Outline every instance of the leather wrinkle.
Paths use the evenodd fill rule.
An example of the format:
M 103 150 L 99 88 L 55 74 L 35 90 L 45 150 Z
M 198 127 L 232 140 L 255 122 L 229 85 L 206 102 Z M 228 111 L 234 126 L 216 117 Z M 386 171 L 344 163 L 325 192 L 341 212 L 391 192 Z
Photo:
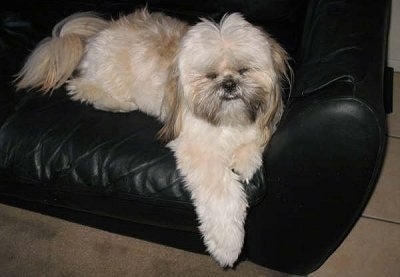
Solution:
M 313 9 L 312 16 L 313 20 L 307 27 L 307 34 L 303 42 L 303 48 L 305 51 L 302 58 L 301 65 L 296 71 L 295 85 L 296 87 L 295 96 L 304 96 L 317 91 L 326 86 L 338 81 L 347 81 L 355 83 L 363 82 L 367 73 L 368 63 L 368 50 L 364 43 L 368 38 L 369 32 L 362 23 L 367 21 L 367 17 L 354 23 L 351 11 L 359 5 L 358 3 L 351 3 L 347 1 L 334 1 L 330 2 L 318 1 Z

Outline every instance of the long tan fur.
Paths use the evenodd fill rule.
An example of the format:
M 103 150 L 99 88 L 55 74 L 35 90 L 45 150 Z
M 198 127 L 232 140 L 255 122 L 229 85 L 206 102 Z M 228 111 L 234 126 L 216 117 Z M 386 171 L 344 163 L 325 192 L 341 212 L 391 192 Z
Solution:
M 271 49 L 271 54 L 274 68 L 277 75 L 275 84 L 273 90 L 269 93 L 268 98 L 268 107 L 261 107 L 261 111 L 262 115 L 257 120 L 260 129 L 265 131 L 262 134 L 263 138 L 262 139 L 264 147 L 268 144 L 269 140 L 276 129 L 277 125 L 281 118 L 283 112 L 284 106 L 282 95 L 282 87 L 283 83 L 287 83 L 291 89 L 292 83 L 292 70 L 289 61 L 290 57 L 288 53 L 279 45 L 275 39 L 268 37 L 268 41 L 270 45 Z
M 82 12 L 70 16 L 64 19 L 54 26 L 51 37 L 46 38 L 42 40 L 29 56 L 24 66 L 16 76 L 15 81 L 17 90 L 36 88 L 46 93 L 51 92 L 65 83 L 78 65 L 84 53 L 85 42 L 88 38 L 107 27 L 109 23 L 92 12 Z

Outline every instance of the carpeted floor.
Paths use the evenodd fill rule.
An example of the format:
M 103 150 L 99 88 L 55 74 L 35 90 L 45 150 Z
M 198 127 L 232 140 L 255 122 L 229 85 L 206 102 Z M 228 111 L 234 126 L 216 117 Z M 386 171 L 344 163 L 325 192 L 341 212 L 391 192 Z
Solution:
M 280 277 L 288 275 L 267 269 L 246 261 L 241 263 L 233 270 L 223 270 L 208 256 L 180 250 L 93 228 L 23 209 L 13 207 L 8 205 L 0 204 L 0 276 L 5 277 L 21 276 L 36 277 L 80 276 L 89 277 L 137 276 L 141 277 L 154 276 L 194 277 L 199 276 L 243 276 L 250 277 L 255 276 Z

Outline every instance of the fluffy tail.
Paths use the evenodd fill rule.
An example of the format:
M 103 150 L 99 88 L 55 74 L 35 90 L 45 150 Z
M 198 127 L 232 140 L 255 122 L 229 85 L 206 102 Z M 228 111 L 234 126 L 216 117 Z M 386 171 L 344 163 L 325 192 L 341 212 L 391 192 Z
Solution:
M 91 12 L 80 12 L 72 15 L 64 19 L 55 25 L 52 32 L 52 37 L 49 37 L 40 42 L 30 55 L 25 64 L 14 80 L 17 90 L 37 88 L 45 92 L 50 92 L 64 84 L 71 75 L 78 65 L 84 53 L 85 42 L 88 38 L 107 27 L 109 23 L 108 21 Z

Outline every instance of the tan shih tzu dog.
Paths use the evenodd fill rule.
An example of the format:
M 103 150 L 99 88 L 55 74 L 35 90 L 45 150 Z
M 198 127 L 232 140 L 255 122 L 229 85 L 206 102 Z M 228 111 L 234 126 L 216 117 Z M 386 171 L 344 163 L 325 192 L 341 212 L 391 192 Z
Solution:
M 105 20 L 93 13 L 78 13 L 64 19 L 54 27 L 52 37 L 43 40 L 31 54 L 16 78 L 17 89 L 38 88 L 47 93 L 65 84 L 70 98 L 91 104 L 97 109 L 114 112 L 128 112 L 138 110 L 156 117 L 164 124 L 158 136 L 168 142 L 167 146 L 174 152 L 178 168 L 192 197 L 204 242 L 209 252 L 221 266 L 232 266 L 238 258 L 244 241 L 244 224 L 248 205 L 244 188 L 262 164 L 262 154 L 282 114 L 281 82 L 290 70 L 287 63 L 288 55 L 277 42 L 261 29 L 252 25 L 238 13 L 226 14 L 219 23 L 204 19 L 192 26 L 161 13 L 149 13 L 145 8 L 114 20 Z

